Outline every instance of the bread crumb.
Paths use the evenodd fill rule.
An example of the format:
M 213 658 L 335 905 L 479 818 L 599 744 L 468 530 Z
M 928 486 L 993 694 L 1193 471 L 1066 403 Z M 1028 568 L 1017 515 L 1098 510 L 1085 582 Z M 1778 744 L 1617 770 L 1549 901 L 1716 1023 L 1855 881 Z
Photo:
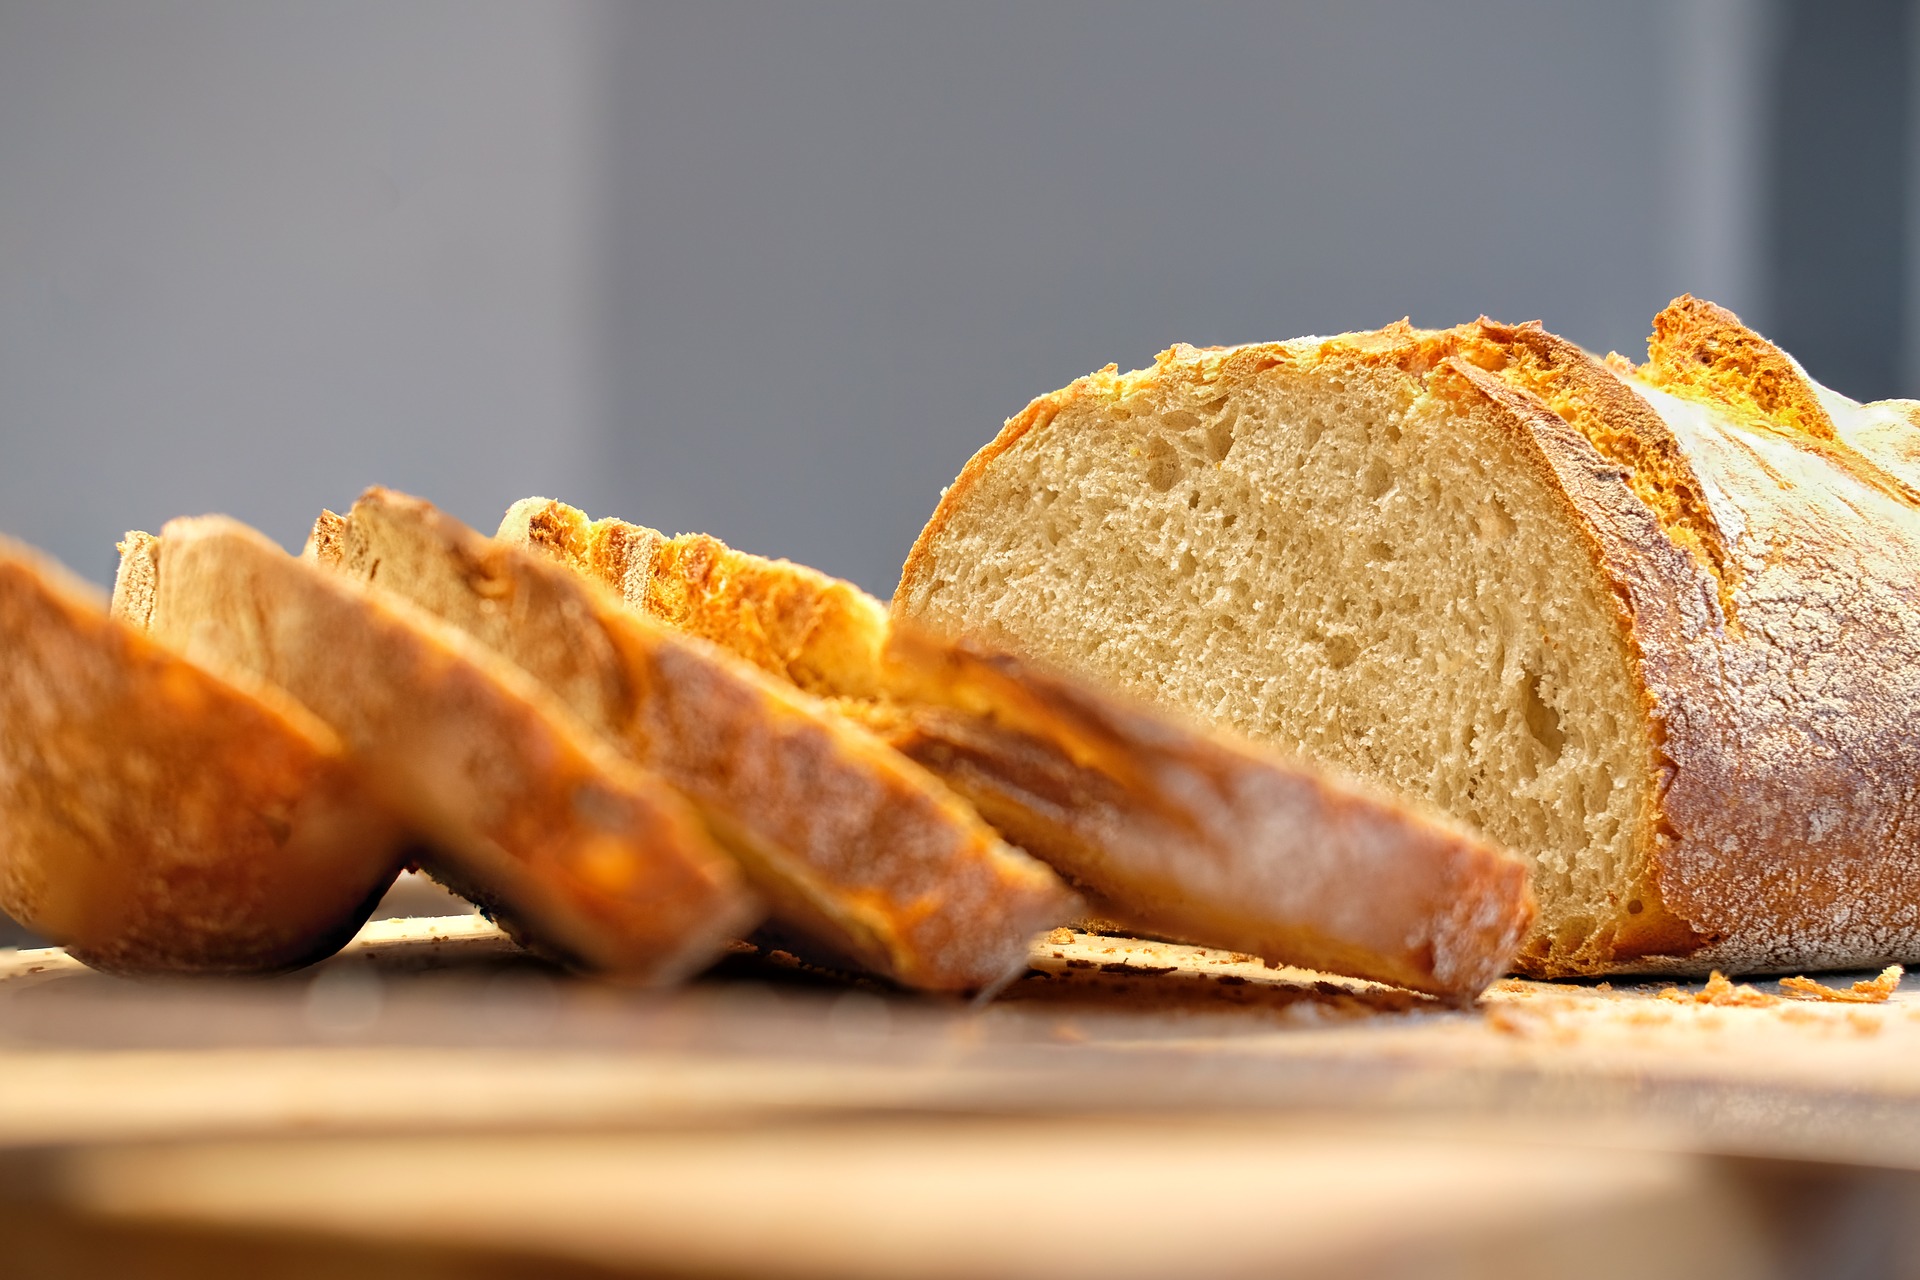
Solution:
M 1048 942 L 1057 945 L 1063 945 L 1073 943 L 1075 935 L 1072 929 L 1064 927 L 1057 927 L 1048 934 Z
M 1827 986 L 1804 976 L 1797 976 L 1781 979 L 1779 985 L 1795 998 L 1840 1003 L 1885 1003 L 1897 988 L 1904 972 L 1902 965 L 1895 964 L 1887 967 L 1874 979 L 1854 982 L 1848 991 Z
M 1668 987 L 1659 993 L 1659 999 L 1682 1003 L 1700 1004 L 1719 1007 L 1767 1007 L 1781 1002 L 1781 997 L 1762 992 L 1749 985 L 1733 983 L 1717 969 L 1712 971 L 1703 989 L 1697 992 L 1686 992 L 1674 987 Z
M 1486 1022 L 1492 1029 L 1503 1034 L 1521 1036 L 1526 1034 L 1527 1029 L 1521 1020 L 1508 1011 L 1497 1007 L 1489 1008 L 1486 1017 Z

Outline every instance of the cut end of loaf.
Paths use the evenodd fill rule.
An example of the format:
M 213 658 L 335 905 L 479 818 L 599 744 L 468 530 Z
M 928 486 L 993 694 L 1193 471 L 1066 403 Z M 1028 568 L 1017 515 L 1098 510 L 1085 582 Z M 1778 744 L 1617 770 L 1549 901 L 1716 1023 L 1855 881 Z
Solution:
M 896 614 L 991 636 L 1286 749 L 1426 798 L 1530 859 L 1542 912 L 1522 964 L 1539 973 L 1581 972 L 1614 964 L 1637 948 L 1687 940 L 1668 929 L 1649 868 L 1656 756 L 1613 589 L 1524 423 L 1459 379 L 1433 379 L 1439 337 L 1403 328 L 1357 338 L 1209 351 L 1176 347 L 1149 372 L 1097 374 L 1035 404 L 966 469 L 915 549 L 894 604 Z

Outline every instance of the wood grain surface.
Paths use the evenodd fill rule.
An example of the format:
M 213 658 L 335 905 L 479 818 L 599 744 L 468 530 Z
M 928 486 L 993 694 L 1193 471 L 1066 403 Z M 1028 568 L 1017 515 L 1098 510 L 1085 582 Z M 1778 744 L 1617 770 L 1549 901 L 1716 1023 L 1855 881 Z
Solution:
M 1192 947 L 1062 931 L 1038 940 L 1027 975 L 989 1002 L 940 1002 L 846 980 L 776 951 L 746 948 L 677 993 L 643 993 L 576 979 L 527 958 L 477 916 L 377 921 L 335 960 L 295 976 L 247 983 L 137 984 L 95 975 L 56 951 L 0 952 L 0 1232 L 16 1275 L 1009 1275 L 1608 1275 L 1739 1275 L 1900 1274 L 1919 1268 L 1920 994 L 1903 988 L 1883 1004 L 1698 1004 L 1695 987 L 1501 983 L 1474 1009 Z

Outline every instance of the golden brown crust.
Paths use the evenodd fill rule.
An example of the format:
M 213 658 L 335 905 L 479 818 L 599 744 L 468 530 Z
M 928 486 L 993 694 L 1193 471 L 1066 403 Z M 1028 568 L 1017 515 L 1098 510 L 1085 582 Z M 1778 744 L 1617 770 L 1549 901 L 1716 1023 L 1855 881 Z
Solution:
M 1713 515 L 1701 481 L 1664 419 L 1602 365 L 1580 347 L 1544 330 L 1538 322 L 1507 326 L 1483 317 L 1476 323 L 1445 332 L 1424 356 L 1435 363 L 1453 356 L 1500 376 L 1501 381 L 1531 394 L 1562 420 L 1585 436 L 1601 456 L 1625 469 L 1628 486 L 1659 521 L 1667 538 L 1688 552 L 1716 580 L 1721 609 L 1731 625 L 1738 626 L 1734 598 L 1739 570 L 1728 554 L 1726 538 Z
M 1673 392 L 1688 392 L 1742 407 L 1784 429 L 1820 440 L 1835 440 L 1833 423 L 1813 392 L 1811 381 L 1791 358 L 1742 324 L 1732 312 L 1691 295 L 1681 295 L 1655 317 L 1648 343 L 1649 359 L 1639 372 L 1650 383 Z
M 1733 312 L 1685 294 L 1655 317 L 1648 361 L 1633 373 L 1652 386 L 1732 412 L 1733 420 L 1748 428 L 1767 427 L 1786 433 L 1802 447 L 1909 506 L 1920 507 L 1920 488 L 1851 446 L 1836 430 L 1836 425 L 1815 384 L 1793 358 L 1743 324 Z
M 570 960 L 638 981 L 666 980 L 707 962 L 753 911 L 734 872 L 685 801 L 602 742 L 529 677 L 404 603 L 375 596 L 308 561 L 296 560 L 236 521 L 208 517 L 170 522 L 158 543 L 159 574 L 149 621 L 154 633 L 220 670 L 244 670 L 288 690 L 342 735 L 388 802 L 430 836 L 436 848 L 422 863 L 502 912 L 520 931 Z
M 1023 965 L 1030 936 L 1070 916 L 1073 897 L 1046 867 L 1006 845 L 938 780 L 806 696 L 698 639 L 687 637 L 638 612 L 552 558 L 585 543 L 555 524 L 522 546 L 483 536 L 417 499 L 375 488 L 363 496 L 350 514 L 343 569 L 385 582 L 519 663 L 690 797 L 773 902 L 777 916 L 859 962 L 911 986 L 937 990 L 975 990 L 994 986 Z
M 711 536 L 689 533 L 670 538 L 649 528 L 610 518 L 588 523 L 583 514 L 565 504 L 538 498 L 515 504 L 502 524 L 502 537 L 558 551 L 569 564 L 617 591 L 628 604 L 686 633 L 712 641 L 737 656 L 818 696 L 872 697 L 880 692 L 874 681 L 887 628 L 886 609 L 859 588 L 803 565 L 739 552 Z
M 332 954 L 358 928 L 405 858 L 406 836 L 397 822 L 368 797 L 334 734 L 272 689 L 216 677 L 110 617 L 92 591 L 16 543 L 0 542 L 0 726 L 0 906 L 94 967 L 132 974 L 261 972 L 288 968 Z
M 1099 373 L 1034 404 L 974 457 L 934 514 L 908 560 L 894 608 L 922 589 L 947 524 L 995 461 L 1079 394 L 1119 397 L 1156 378 L 1286 376 L 1330 359 L 1390 366 L 1424 379 L 1431 394 L 1470 395 L 1499 408 L 1501 428 L 1526 441 L 1537 472 L 1550 476 L 1603 581 L 1621 606 L 1621 637 L 1632 656 L 1662 785 L 1645 825 L 1648 868 L 1635 903 L 1591 947 L 1572 957 L 1537 948 L 1525 961 L 1536 972 L 1768 970 L 1877 964 L 1920 954 L 1920 754 L 1911 708 L 1920 705 L 1920 531 L 1903 480 L 1836 437 L 1819 389 L 1786 357 L 1718 308 L 1681 298 L 1659 322 L 1648 369 L 1594 361 L 1529 329 L 1483 323 L 1442 335 L 1394 327 L 1376 334 L 1241 348 L 1208 356 L 1178 348 L 1142 374 Z
M 610 584 L 625 584 L 630 604 L 689 628 L 808 688 L 837 697 L 834 705 L 952 785 L 998 827 L 1138 928 L 1456 997 L 1471 997 L 1499 974 L 1532 920 L 1524 865 L 1453 829 L 1337 787 L 1320 775 L 1245 744 L 1225 741 L 971 642 L 950 643 L 910 626 L 889 628 L 883 607 L 851 585 L 808 568 L 740 553 L 707 536 L 667 539 L 611 518 L 593 522 L 564 504 L 532 499 L 515 506 L 504 526 Z M 646 565 L 597 549 L 615 539 L 649 557 Z M 675 544 L 698 549 L 685 557 L 661 553 Z

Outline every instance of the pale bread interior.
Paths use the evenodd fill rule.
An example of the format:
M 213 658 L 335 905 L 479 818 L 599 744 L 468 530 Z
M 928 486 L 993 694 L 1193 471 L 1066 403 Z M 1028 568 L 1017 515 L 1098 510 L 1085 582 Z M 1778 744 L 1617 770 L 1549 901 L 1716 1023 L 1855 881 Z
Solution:
M 1176 365 L 1154 377 L 1095 375 L 1063 409 L 990 463 L 928 542 L 895 608 L 948 627 L 976 628 L 1304 755 L 1425 797 L 1533 860 L 1541 911 L 1529 967 L 1558 969 L 1599 948 L 1654 903 L 1647 883 L 1653 754 L 1615 607 L 1565 504 L 1494 409 L 1427 394 L 1419 379 L 1394 369 L 1348 365 L 1207 382 Z

